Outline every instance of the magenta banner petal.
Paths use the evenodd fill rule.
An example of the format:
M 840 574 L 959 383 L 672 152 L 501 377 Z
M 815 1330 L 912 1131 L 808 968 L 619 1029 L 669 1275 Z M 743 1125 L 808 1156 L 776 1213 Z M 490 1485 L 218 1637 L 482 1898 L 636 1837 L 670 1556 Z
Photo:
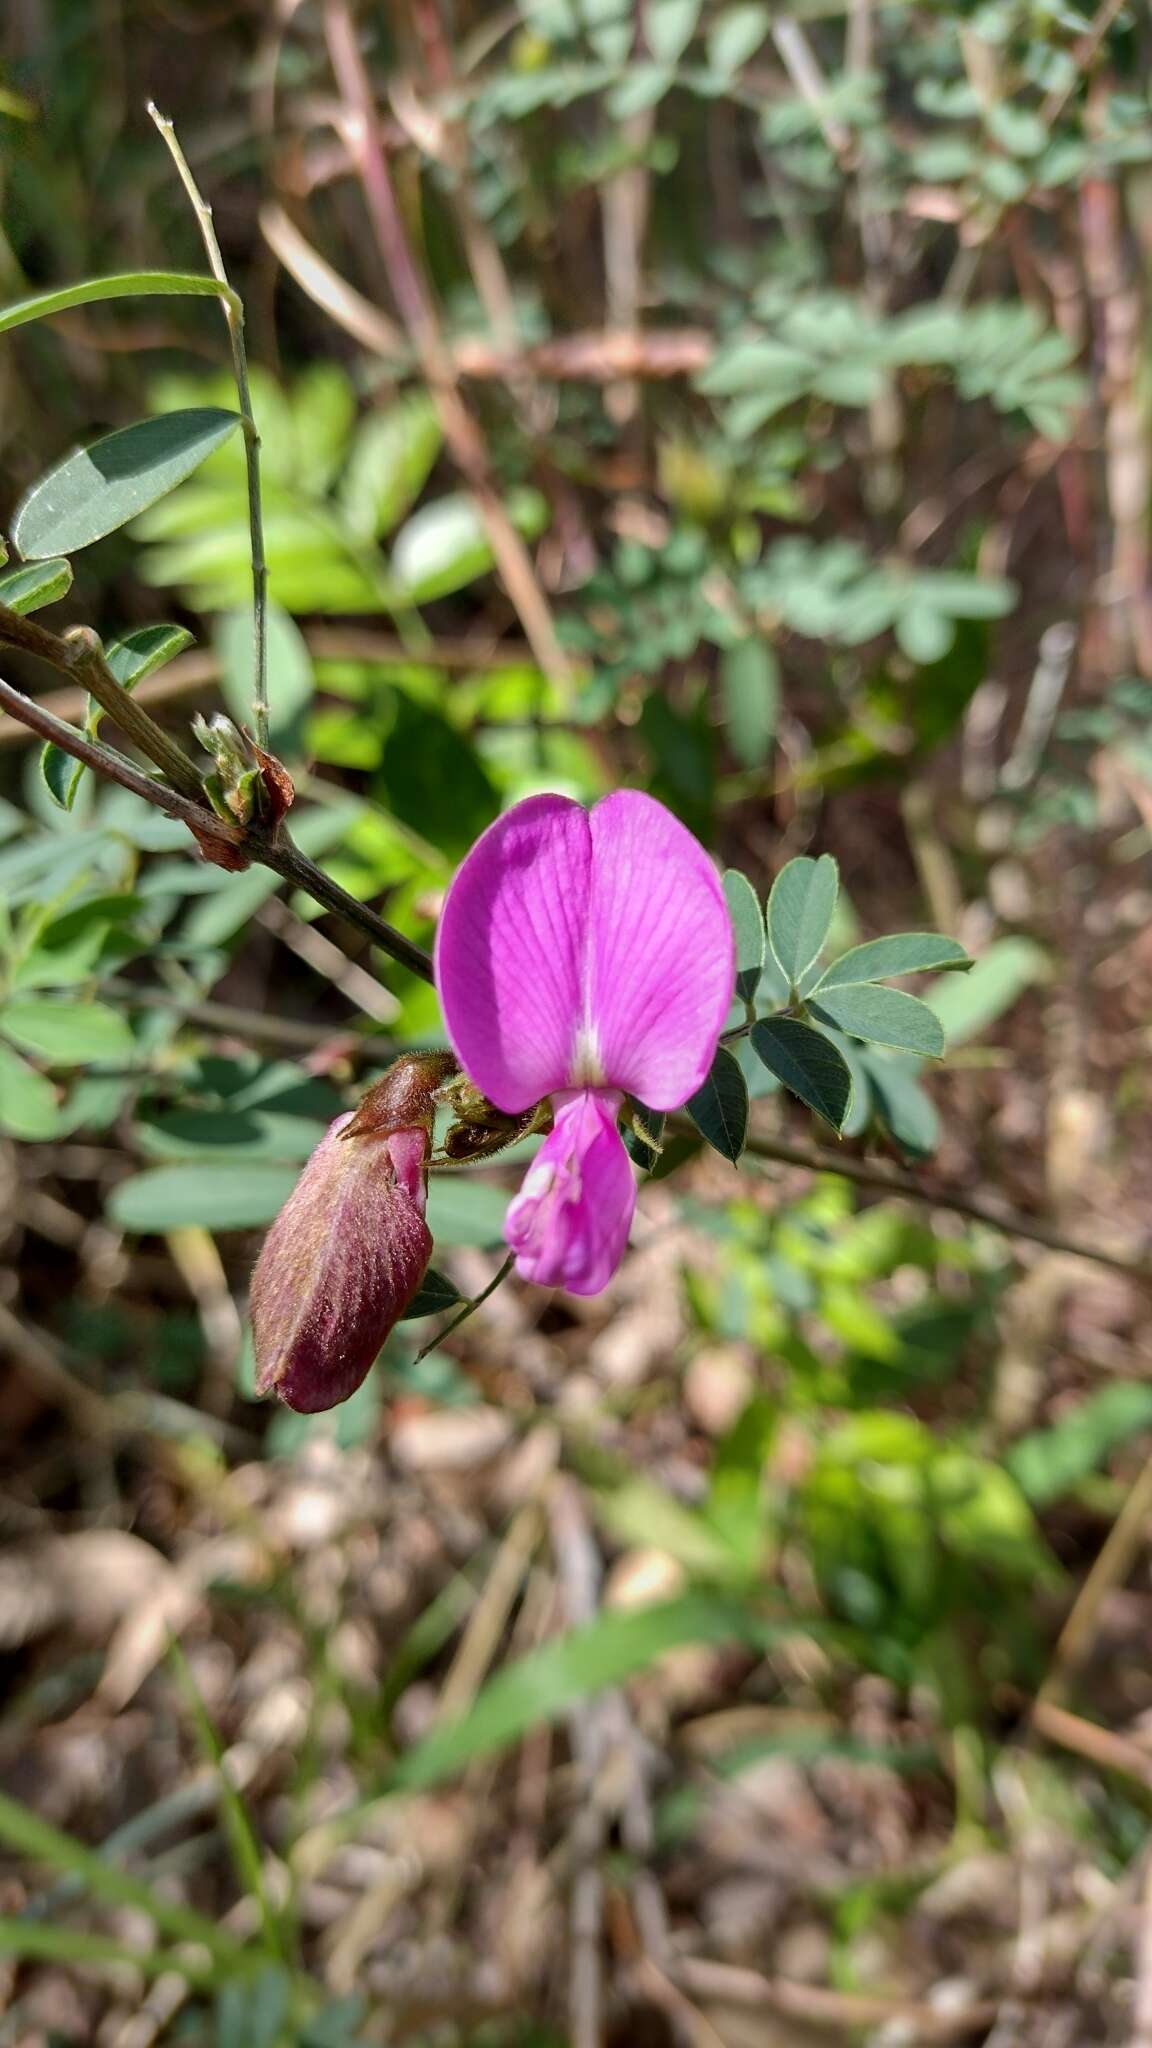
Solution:
M 621 1263 L 637 1198 L 633 1168 L 616 1123 L 622 1097 L 610 1090 L 584 1090 L 559 1097 L 554 1128 L 537 1155 L 506 1218 L 506 1240 L 516 1255 L 516 1269 L 521 1277 L 543 1287 L 558 1287 L 582 1296 L 600 1292 Z
M 640 792 L 622 791 L 603 800 L 591 811 L 592 885 L 588 923 L 587 1018 L 598 1048 L 599 1080 L 635 1095 L 656 1111 L 676 1109 L 701 1086 L 709 1070 L 734 990 L 735 964 L 732 928 L 719 877 L 700 843 L 661 804 Z
M 526 799 L 494 823 L 480 838 L 458 871 L 445 902 L 436 940 L 436 977 L 449 1038 L 468 1076 L 502 1111 L 518 1112 L 569 1084 L 582 1007 L 582 960 L 588 925 L 591 843 L 588 814 L 572 800 L 549 795 Z

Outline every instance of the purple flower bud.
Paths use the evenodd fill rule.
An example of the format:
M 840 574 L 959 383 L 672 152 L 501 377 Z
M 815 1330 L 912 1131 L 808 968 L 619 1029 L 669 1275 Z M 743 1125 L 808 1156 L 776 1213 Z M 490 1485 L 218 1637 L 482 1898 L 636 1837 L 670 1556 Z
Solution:
M 421 1283 L 433 1245 L 424 1217 L 431 1116 L 426 1127 L 383 1130 L 361 1111 L 337 1118 L 310 1158 L 296 1186 L 267 1235 L 253 1275 L 250 1301 L 259 1394 L 275 1392 L 293 1409 L 306 1414 L 328 1410 L 349 1398 L 363 1382 L 383 1343 Z

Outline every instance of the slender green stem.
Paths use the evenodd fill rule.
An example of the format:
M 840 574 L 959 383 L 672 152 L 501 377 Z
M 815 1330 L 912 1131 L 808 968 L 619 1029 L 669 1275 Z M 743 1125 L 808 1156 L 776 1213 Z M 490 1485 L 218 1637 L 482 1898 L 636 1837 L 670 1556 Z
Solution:
M 170 120 L 163 116 L 152 101 L 147 110 L 169 151 L 178 174 L 192 204 L 213 276 L 228 293 L 222 300 L 229 333 L 240 412 L 243 419 L 252 569 L 254 624 L 254 704 L 256 739 L 263 749 L 268 747 L 269 727 L 267 687 L 267 570 L 264 547 L 259 465 L 260 438 L 252 410 L 244 332 L 243 304 L 230 286 L 213 223 L 212 210 L 200 192 Z
M 446 1326 L 416 1354 L 414 1363 L 418 1363 L 470 1318 L 510 1275 L 514 1264 L 515 1254 L 509 1253 L 489 1283 L 475 1297 L 468 1301 Z

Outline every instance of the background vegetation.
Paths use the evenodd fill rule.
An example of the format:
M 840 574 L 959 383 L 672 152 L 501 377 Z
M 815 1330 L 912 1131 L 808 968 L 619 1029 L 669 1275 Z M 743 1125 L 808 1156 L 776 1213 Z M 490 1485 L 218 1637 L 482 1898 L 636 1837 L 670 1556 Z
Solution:
M 398 1048 L 436 1038 L 435 997 L 356 927 L 258 865 L 236 874 L 195 858 L 184 825 L 52 758 L 0 716 L 0 1169 L 4 1175 L 0 1409 L 0 2044 L 505 2047 L 970 2042 L 1012 2048 L 1152 2043 L 1148 1045 L 1152 663 L 1148 321 L 1152 31 L 1139 1 L 929 0 L 466 0 L 188 7 L 11 0 L 0 35 L 0 296 L 6 303 L 108 271 L 203 268 L 197 227 L 144 102 L 174 119 L 243 299 L 264 473 L 272 741 L 296 778 L 295 839 L 342 886 L 424 944 L 453 865 L 502 805 L 545 785 L 590 799 L 624 781 L 653 790 L 763 896 L 790 857 L 833 854 L 842 884 L 824 956 L 909 926 L 952 935 L 978 965 L 919 985 L 949 1041 L 945 1065 L 841 1035 L 856 1094 L 839 1146 L 743 1047 L 753 1140 L 736 1173 L 687 1126 L 667 1131 L 619 1281 L 587 1304 L 509 1286 L 440 1346 L 406 1322 L 353 1402 L 313 1420 L 252 1403 L 243 1302 L 254 1247 L 326 1123 Z M 163 499 L 59 568 L 9 564 L 0 600 L 53 626 L 93 624 L 140 702 L 186 747 L 193 712 L 250 715 L 249 538 L 243 452 L 234 435 Z M 210 297 L 85 304 L 0 338 L 3 519 L 68 450 L 152 412 L 235 404 L 225 328 Z M 493 1276 L 514 1162 L 433 1182 L 436 1265 L 469 1297 Z M 74 723 L 99 714 L 39 660 L 12 652 L 3 673 Z

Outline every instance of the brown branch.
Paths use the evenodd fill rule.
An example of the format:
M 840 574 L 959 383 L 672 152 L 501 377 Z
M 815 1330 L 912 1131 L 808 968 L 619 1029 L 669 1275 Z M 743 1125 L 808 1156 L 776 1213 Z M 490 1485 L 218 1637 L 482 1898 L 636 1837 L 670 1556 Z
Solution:
M 384 149 L 376 105 L 347 0 L 328 0 L 324 18 L 330 59 L 348 115 L 348 141 L 357 166 L 373 230 L 395 299 L 437 409 L 448 445 L 474 497 L 500 573 L 541 666 L 547 674 L 567 685 L 572 674 L 527 548 L 508 515 L 494 483 L 485 443 L 462 399 L 431 295 L 413 256 Z
M 65 752 L 188 826 L 199 840 L 225 842 L 303 889 L 327 908 L 357 926 L 384 951 L 425 981 L 433 981 L 431 957 L 333 880 L 294 845 L 282 829 L 277 838 L 251 827 L 244 829 L 220 819 L 213 811 L 155 780 L 101 742 L 94 741 L 9 684 L 0 679 L 0 707 L 22 722 L 42 739 L 56 744 Z
M 1130 1778 L 1147 1790 L 1152 1792 L 1152 1754 L 1140 1742 L 1090 1722 L 1043 1698 L 1038 1698 L 1032 1708 L 1030 1718 L 1034 1730 L 1046 1740 L 1086 1760 L 1098 1768 L 1112 1771 Z
M 1077 1594 L 1055 1646 L 1051 1665 L 1038 1698 L 1047 1709 L 1060 1699 L 1072 1675 L 1087 1662 L 1095 1643 L 1105 1603 L 1114 1590 L 1126 1581 L 1145 1542 L 1152 1508 L 1152 1459 L 1148 1459 L 1133 1484 L 1103 1546 Z
M 1066 1235 L 1038 1219 L 984 1202 L 945 1182 L 917 1178 L 886 1165 L 783 1140 L 749 1136 L 745 1150 L 752 1157 L 837 1176 L 874 1191 L 953 1211 L 1008 1235 L 1039 1243 L 1046 1248 L 1112 1268 L 1144 1287 L 1152 1287 L 1152 1261 L 1112 1252 Z M 680 1134 L 696 1137 L 700 1134 L 687 1118 L 672 1118 L 672 1127 Z
M 434 979 L 431 956 L 366 906 L 353 897 L 313 862 L 282 831 L 278 842 L 251 832 L 243 843 L 254 858 L 305 891 L 331 911 L 359 927 L 388 955 L 430 984 Z
M 0 705 L 42 740 L 58 745 L 65 753 L 187 825 L 194 832 L 238 848 L 246 843 L 242 828 L 226 823 L 207 807 L 166 786 L 99 741 L 93 740 L 55 716 L 49 709 L 0 679 Z
M 162 769 L 176 788 L 198 805 L 203 799 L 201 780 L 193 762 L 119 683 L 106 664 L 99 637 L 89 628 L 77 625 L 62 636 L 0 603 L 0 644 L 43 660 L 77 680 L 149 760 Z

